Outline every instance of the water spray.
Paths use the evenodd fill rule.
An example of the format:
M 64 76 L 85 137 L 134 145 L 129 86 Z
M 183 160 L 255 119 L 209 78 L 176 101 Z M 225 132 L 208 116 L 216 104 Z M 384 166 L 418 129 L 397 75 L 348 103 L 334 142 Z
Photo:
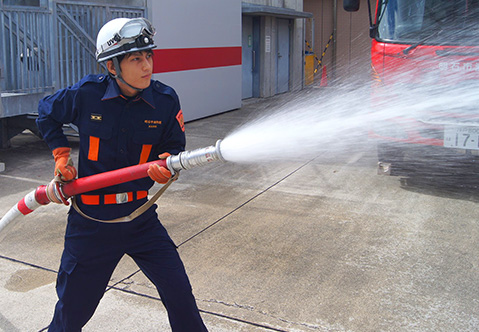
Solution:
M 218 140 L 214 146 L 210 146 L 189 151 L 182 152 L 177 155 L 172 155 L 165 159 L 128 167 L 112 171 L 101 173 L 86 177 L 80 178 L 68 183 L 61 183 L 53 181 L 46 185 L 42 185 L 29 193 L 10 209 L 0 220 L 0 242 L 3 238 L 2 233 L 7 233 L 5 228 L 12 228 L 15 223 L 11 222 L 21 215 L 26 215 L 32 212 L 38 207 L 54 202 L 62 202 L 68 205 L 67 200 L 72 196 L 99 189 L 143 178 L 148 176 L 147 171 L 151 164 L 156 164 L 168 168 L 172 174 L 185 170 L 202 166 L 214 161 L 225 161 L 222 155 L 220 147 L 222 141 Z
M 478 81 L 467 81 L 451 90 L 449 86 L 438 85 L 425 80 L 425 86 L 420 86 L 403 84 L 392 89 L 381 90 L 381 98 L 374 99 L 374 103 L 364 100 L 370 93 L 370 87 L 348 82 L 334 89 L 313 94 L 309 91 L 299 93 L 287 102 L 272 108 L 272 112 L 263 113 L 232 131 L 215 145 L 170 156 L 166 159 L 81 178 L 66 184 L 52 182 L 29 193 L 0 219 L 0 240 L 4 228 L 18 216 L 28 214 L 40 206 L 55 202 L 66 202 L 70 197 L 83 193 L 147 177 L 147 171 L 151 163 L 166 167 L 173 173 L 201 166 L 214 161 L 225 161 L 237 163 L 253 163 L 282 162 L 286 157 L 294 157 L 294 161 L 310 160 L 319 156 L 326 158 L 335 158 L 363 151 L 368 152 L 377 141 L 372 141 L 369 134 L 372 129 L 394 138 L 396 134 L 391 124 L 396 125 L 399 119 L 416 119 L 430 125 L 426 128 L 449 125 L 457 127 L 478 127 L 479 117 L 477 110 L 479 104 Z M 436 129 L 424 133 L 434 135 L 444 135 L 444 129 Z M 412 127 L 413 132 L 417 132 L 417 127 Z M 462 72 L 458 71 L 457 75 L 462 77 Z M 474 150 L 479 151 L 477 145 Z

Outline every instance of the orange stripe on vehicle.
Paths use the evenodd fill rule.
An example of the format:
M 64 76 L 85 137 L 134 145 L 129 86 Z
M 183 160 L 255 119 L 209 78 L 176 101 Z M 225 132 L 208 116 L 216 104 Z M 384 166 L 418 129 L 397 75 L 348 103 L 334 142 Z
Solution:
M 142 147 L 142 151 L 141 151 L 139 164 L 142 164 L 147 162 L 152 148 L 152 145 L 148 144 L 144 144 Z
M 98 137 L 90 136 L 89 145 L 89 150 L 88 159 L 94 161 L 98 161 L 99 148 L 99 144 L 100 140 Z
M 144 198 L 148 196 L 148 191 L 138 191 L 137 194 L 137 200 L 143 199 Z

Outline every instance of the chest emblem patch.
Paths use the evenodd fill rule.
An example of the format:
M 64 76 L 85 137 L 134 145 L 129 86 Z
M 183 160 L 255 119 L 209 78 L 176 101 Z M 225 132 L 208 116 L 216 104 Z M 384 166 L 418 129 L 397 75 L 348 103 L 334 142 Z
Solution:
M 163 121 L 157 120 L 144 120 L 144 122 L 148 127 L 149 128 L 157 128 L 159 124 L 160 126 L 162 122 Z
M 90 119 L 91 121 L 100 122 L 102 121 L 102 114 L 98 114 L 92 113 L 90 115 Z

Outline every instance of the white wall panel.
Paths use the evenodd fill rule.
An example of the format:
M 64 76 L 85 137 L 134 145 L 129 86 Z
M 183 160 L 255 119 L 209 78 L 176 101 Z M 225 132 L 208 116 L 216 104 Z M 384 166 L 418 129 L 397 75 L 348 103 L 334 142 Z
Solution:
M 218 48 L 218 57 L 222 56 L 221 48 L 241 47 L 241 0 L 210 0 L 206 1 L 190 0 L 157 0 L 149 2 L 150 12 L 150 18 L 157 31 L 155 42 L 159 50 L 182 49 L 199 50 L 212 47 Z M 153 78 L 172 86 L 178 93 L 186 122 L 241 107 L 241 56 L 235 65 L 219 66 L 211 65 L 211 68 L 174 71 L 167 71 L 155 74 Z M 201 59 L 186 59 L 181 61 L 201 61 Z

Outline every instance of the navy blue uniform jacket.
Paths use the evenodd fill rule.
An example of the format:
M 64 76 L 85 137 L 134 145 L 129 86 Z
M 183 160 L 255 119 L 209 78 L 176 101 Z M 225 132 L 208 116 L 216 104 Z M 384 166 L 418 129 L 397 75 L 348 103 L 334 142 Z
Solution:
M 39 103 L 37 126 L 51 150 L 60 147 L 68 147 L 69 143 L 62 130 L 63 124 L 72 123 L 78 127 L 80 138 L 78 165 L 78 176 L 82 177 L 126 167 L 158 159 L 159 154 L 165 152 L 177 154 L 185 149 L 184 121 L 178 97 L 172 88 L 152 79 L 150 86 L 133 99 L 123 97 L 115 80 L 107 75 L 88 75 L 76 84 L 43 99 Z M 145 199 L 124 204 L 116 204 L 92 206 L 82 204 L 80 200 L 76 200 L 82 211 L 95 218 L 110 219 L 128 215 L 147 200 Z M 87 194 L 106 194 L 142 191 L 150 189 L 154 182 L 147 176 L 146 178 L 101 189 Z

